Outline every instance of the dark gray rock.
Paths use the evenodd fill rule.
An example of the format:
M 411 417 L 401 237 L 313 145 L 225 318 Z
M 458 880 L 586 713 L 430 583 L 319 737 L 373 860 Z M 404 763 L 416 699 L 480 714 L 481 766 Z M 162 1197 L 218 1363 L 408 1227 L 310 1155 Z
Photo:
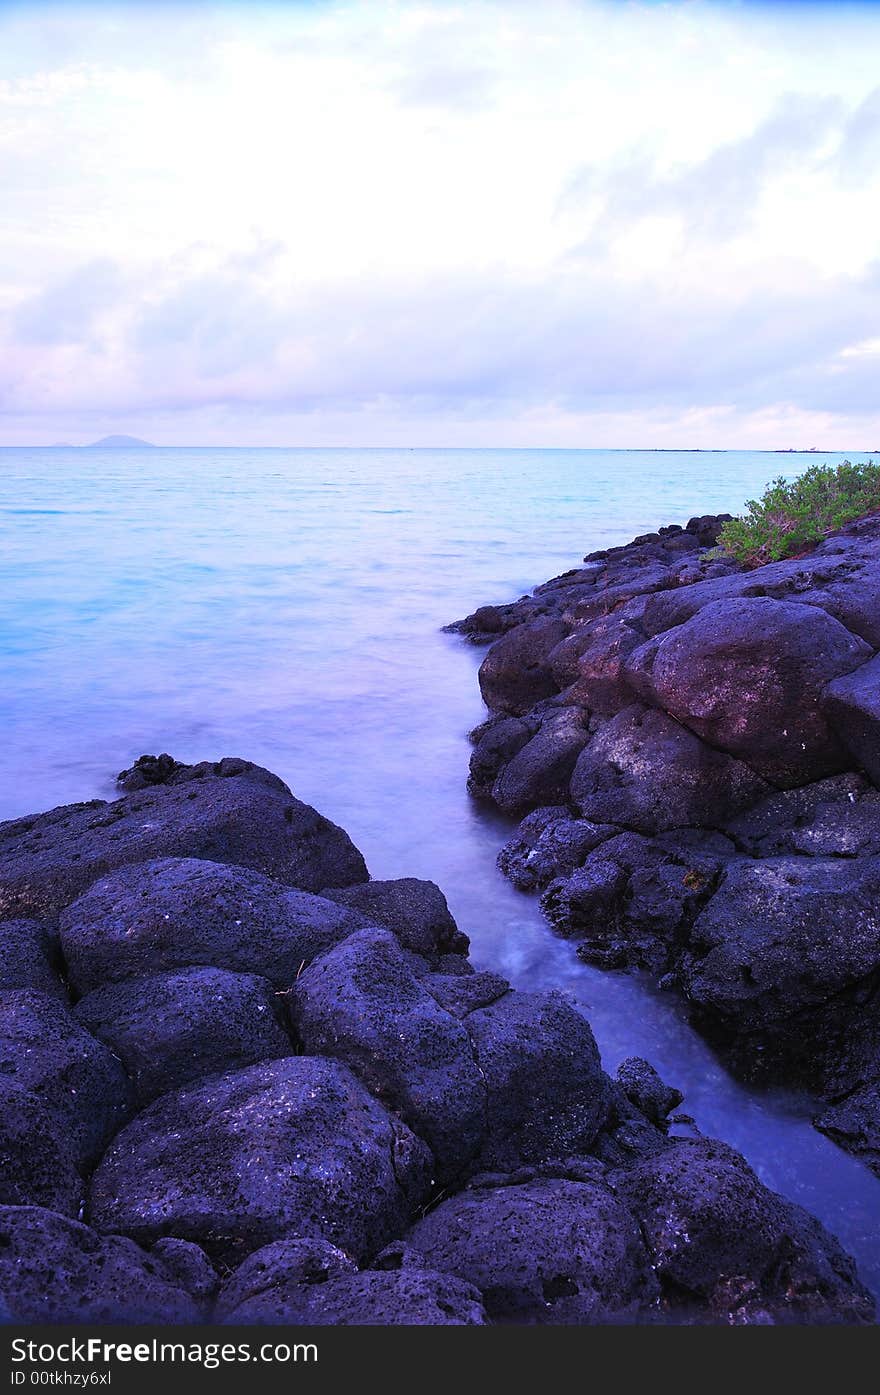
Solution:
M 369 921 L 366 916 L 248 870 L 196 859 L 164 859 L 121 868 L 99 881 L 60 916 L 61 942 L 72 983 L 81 994 L 108 982 L 168 969 L 200 965 L 259 975 L 281 990 L 290 986 L 305 963 Z
M 880 853 L 880 797 L 860 774 L 846 773 L 794 789 L 777 791 L 728 823 L 725 830 L 743 852 L 755 857 L 771 857 L 795 853 L 812 856 L 851 856 L 861 852 Z
M 58 1136 L 64 1138 L 79 1165 L 93 1161 L 129 1114 L 132 1104 L 132 1089 L 118 1058 L 78 1024 L 68 1009 L 52 996 L 29 990 L 10 990 L 0 993 L 0 1077 L 35 1096 L 44 1105 Z
M 557 933 L 581 940 L 578 952 L 583 959 L 606 967 L 634 966 L 664 973 L 675 962 L 692 923 L 714 891 L 729 859 L 735 856 L 735 847 L 724 836 L 695 829 L 680 829 L 650 838 L 629 832 L 603 842 L 574 873 L 550 883 L 541 899 L 541 908 Z
M 658 1154 L 610 1177 L 617 1195 L 637 1214 L 663 1294 L 662 1310 L 673 1316 L 726 1323 L 807 1322 L 867 1323 L 874 1318 L 874 1302 L 859 1281 L 852 1261 L 815 1219 L 763 1186 L 741 1156 L 721 1142 L 702 1140 L 677 1140 Z
M 861 1159 L 880 1177 L 880 1076 L 864 1084 L 841 1100 L 836 1101 L 823 1111 L 815 1121 L 816 1127 L 838 1144 Z
M 445 1183 L 460 1173 L 478 1150 L 485 1131 L 486 1091 L 482 1075 L 475 1063 L 468 1034 L 461 1022 L 444 1010 L 411 971 L 395 938 L 387 931 L 365 929 L 321 957 L 299 977 L 289 1001 L 297 1034 L 307 1052 L 336 1058 L 349 1065 L 371 1090 L 429 1144 L 435 1159 L 437 1178 Z
M 131 768 L 121 771 L 117 777 L 117 786 L 128 794 L 153 786 L 181 782 L 192 769 L 184 763 L 178 761 L 167 752 L 155 756 L 147 754 L 143 755 L 136 760 Z
M 573 818 L 564 805 L 537 808 L 526 816 L 500 852 L 498 858 L 499 869 L 521 890 L 543 889 L 554 878 L 569 874 L 584 863 L 591 852 L 621 831 L 614 825 L 593 823 L 589 820 Z
M 148 1255 L 129 1239 L 118 1236 L 100 1236 L 87 1226 L 47 1210 L 32 1206 L 0 1206 L 0 1309 L 5 1309 L 9 1319 L 22 1323 L 181 1323 L 198 1321 L 204 1314 L 198 1301 L 180 1284 L 177 1275 L 157 1256 Z
M 851 672 L 830 682 L 824 693 L 823 710 L 833 730 L 856 762 L 865 770 L 875 786 L 880 785 L 880 655 Z M 880 604 L 880 580 L 877 599 Z
M 791 857 L 762 860 L 741 859 L 730 864 L 724 880 L 693 926 L 689 950 L 679 965 L 683 983 L 704 1029 L 728 1055 L 738 1073 L 791 1079 L 813 1089 L 845 1090 L 880 1045 L 880 1032 L 875 991 L 880 971 L 880 924 L 876 915 L 880 889 L 880 858 L 839 859 Z
M 656 1126 L 664 1130 L 668 1129 L 668 1115 L 682 1103 L 684 1096 L 678 1088 L 667 1086 L 650 1063 L 639 1057 L 626 1058 L 617 1068 L 617 1079 L 627 1098 Z
M 867 644 L 818 607 L 760 597 L 709 603 L 686 623 L 664 633 L 634 652 L 626 663 L 629 680 L 646 700 L 663 709 L 713 747 L 729 753 L 775 784 L 787 787 L 805 784 L 846 768 L 849 758 L 821 709 L 823 693 L 828 682 L 861 666 L 872 654 Z
M 359 1271 L 341 1251 L 323 1242 L 294 1240 L 278 1242 L 249 1256 L 228 1281 L 221 1294 L 215 1316 L 221 1321 L 235 1323 L 322 1325 L 484 1325 L 486 1318 L 478 1291 L 447 1274 L 431 1272 L 417 1256 L 397 1254 L 392 1268 L 389 1256 L 380 1268 Z
M 577 1181 L 548 1177 L 518 1185 L 469 1189 L 443 1202 L 411 1228 L 408 1243 L 423 1253 L 428 1264 L 478 1288 L 492 1320 L 524 1323 L 583 1324 L 631 1320 L 655 1297 L 656 1288 L 638 1226 L 630 1211 L 601 1179 Z
M 85 1187 L 76 1166 L 76 1157 L 63 1126 L 59 1125 L 50 1106 L 37 1095 L 5 1078 L 0 1078 L 0 1203 L 4 1206 L 40 1206 L 73 1217 L 78 1215 Z
M 88 1217 L 97 1230 L 126 1233 L 146 1245 L 166 1235 L 197 1241 L 210 1255 L 229 1263 L 277 1239 L 319 1237 L 343 1248 L 356 1259 L 365 1259 L 403 1229 L 427 1192 L 431 1162 L 428 1148 L 374 1099 L 348 1068 L 338 1062 L 306 1057 L 292 1057 L 217 1076 L 162 1097 L 138 1115 L 115 1140 L 92 1177 Z
M 542 617 L 518 626 L 492 645 L 481 666 L 479 678 L 482 695 L 489 709 L 516 716 L 524 715 L 538 702 L 556 693 L 558 689 L 549 660 L 552 651 L 568 633 L 570 627 L 558 618 Z
M 504 768 L 529 741 L 538 729 L 538 722 L 507 716 L 497 716 L 488 720 L 475 729 L 469 736 L 474 748 L 469 761 L 468 792 L 475 797 L 490 799 L 497 778 Z
M 590 739 L 590 733 L 584 723 L 584 714 L 577 707 L 568 707 L 548 715 L 537 733 L 516 753 L 497 777 L 492 790 L 493 800 L 504 812 L 516 815 L 540 805 L 552 804 L 567 797 L 570 778 L 579 756 Z
M 215 765 L 190 767 L 190 777 L 178 783 L 150 787 L 110 803 L 99 801 L 66 807 L 0 824 L 0 918 L 31 916 L 51 918 L 111 870 L 132 863 L 167 857 L 197 858 L 249 868 L 309 892 L 328 885 L 343 886 L 368 879 L 363 859 L 344 831 L 295 798 L 277 777 L 244 761 L 228 759 Z
M 469 942 L 467 936 L 458 929 L 443 893 L 434 882 L 410 878 L 385 881 L 370 881 L 353 887 L 324 889 L 322 896 L 359 914 L 362 921 L 385 927 L 394 933 L 404 948 L 431 960 L 440 955 L 467 953 Z
M 615 824 L 648 834 L 690 825 L 718 826 L 768 793 L 768 785 L 743 763 L 715 750 L 665 713 L 634 704 L 607 721 L 580 756 L 571 778 L 571 800 L 583 816 L 598 824 Z
M 482 1168 L 508 1172 L 519 1165 L 588 1151 L 607 1114 L 608 1085 L 589 1023 L 561 993 L 509 993 L 488 1006 L 469 1013 L 465 1021 L 486 1089 L 486 1137 L 479 1160 Z
M 57 997 L 66 1003 L 68 999 L 66 990 L 59 976 L 61 967 L 57 936 L 45 922 L 27 919 L 0 920 L 0 990 L 24 988 L 33 989 Z
M 117 1055 L 131 1078 L 140 1105 L 203 1076 L 236 1069 L 264 1060 L 292 1054 L 294 1047 L 284 1026 L 278 997 L 264 978 L 205 967 L 193 967 L 111 983 L 86 994 L 73 1011 L 78 1021 Z

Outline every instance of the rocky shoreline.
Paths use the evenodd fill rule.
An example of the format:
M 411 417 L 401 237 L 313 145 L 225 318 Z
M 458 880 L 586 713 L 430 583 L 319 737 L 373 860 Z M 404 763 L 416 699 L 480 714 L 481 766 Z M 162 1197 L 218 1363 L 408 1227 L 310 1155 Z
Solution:
M 509 605 L 485 607 L 449 628 L 489 647 L 479 679 L 490 717 L 473 733 L 469 791 L 521 821 L 500 855 L 500 867 L 519 889 L 540 893 L 542 910 L 557 933 L 577 939 L 581 957 L 603 967 L 643 969 L 684 996 L 694 1023 L 740 1079 L 805 1087 L 817 1097 L 817 1128 L 880 1171 L 880 521 L 875 515 L 842 529 L 804 556 L 744 570 L 714 546 L 723 518 L 701 517 L 586 558 L 584 564 Z
M 668 1116 L 681 1100 L 643 1060 L 625 1062 L 614 1081 L 603 1072 L 589 1023 L 561 993 L 515 993 L 499 975 L 474 968 L 440 889 L 424 880 L 373 881 L 347 834 L 294 797 L 277 776 L 239 759 L 188 767 L 165 757 L 144 759 L 122 776 L 119 800 L 70 806 L 0 825 L 0 1094 L 0 1311 L 6 1320 L 397 1324 L 572 1323 L 866 1323 L 875 1305 L 841 1246 L 806 1212 L 768 1190 L 735 1151 L 710 1139 L 670 1137 Z

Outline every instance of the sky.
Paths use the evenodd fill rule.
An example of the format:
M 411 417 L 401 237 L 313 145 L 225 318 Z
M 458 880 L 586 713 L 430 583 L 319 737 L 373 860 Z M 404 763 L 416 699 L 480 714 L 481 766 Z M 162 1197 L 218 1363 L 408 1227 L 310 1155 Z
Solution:
M 80 443 L 118 431 L 170 445 L 686 447 L 880 449 L 880 4 L 540 1 L 363 0 L 359 3 L 0 3 L 0 444 Z

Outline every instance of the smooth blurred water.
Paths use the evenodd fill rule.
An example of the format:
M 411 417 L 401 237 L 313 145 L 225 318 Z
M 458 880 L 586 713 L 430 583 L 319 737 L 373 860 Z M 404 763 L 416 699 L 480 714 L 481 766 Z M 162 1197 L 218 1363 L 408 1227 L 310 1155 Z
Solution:
M 517 894 L 494 868 L 506 823 L 471 805 L 465 792 L 468 730 L 483 717 L 475 674 L 482 653 L 439 629 L 482 603 L 510 599 L 577 563 L 584 553 L 700 512 L 736 511 L 776 473 L 794 474 L 816 457 L 756 453 L 386 450 L 22 450 L 0 449 L 0 718 L 3 732 L 0 819 L 113 792 L 113 775 L 141 753 L 167 750 L 184 761 L 242 754 L 278 772 L 298 795 L 344 826 L 364 852 L 374 877 L 424 876 L 440 883 L 461 926 L 471 934 L 475 961 L 498 968 L 521 987 L 562 987 L 582 1003 L 610 1068 L 626 1055 L 645 1054 L 686 1096 L 684 1107 L 703 1129 L 742 1150 L 765 1181 L 819 1215 L 858 1259 L 863 1277 L 880 1292 L 880 1181 L 808 1126 L 809 1102 L 740 1089 L 686 1024 L 675 1000 L 634 977 L 589 969 L 544 924 L 534 899 Z

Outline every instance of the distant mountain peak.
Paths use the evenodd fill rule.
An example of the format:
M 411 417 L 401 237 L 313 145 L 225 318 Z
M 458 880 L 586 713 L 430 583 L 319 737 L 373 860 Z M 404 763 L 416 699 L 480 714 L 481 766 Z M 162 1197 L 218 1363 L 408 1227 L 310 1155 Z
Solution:
M 148 448 L 153 448 L 153 443 L 132 436 L 121 434 L 112 434 L 90 444 L 85 448 L 98 449 L 96 448 L 109 449 Z

